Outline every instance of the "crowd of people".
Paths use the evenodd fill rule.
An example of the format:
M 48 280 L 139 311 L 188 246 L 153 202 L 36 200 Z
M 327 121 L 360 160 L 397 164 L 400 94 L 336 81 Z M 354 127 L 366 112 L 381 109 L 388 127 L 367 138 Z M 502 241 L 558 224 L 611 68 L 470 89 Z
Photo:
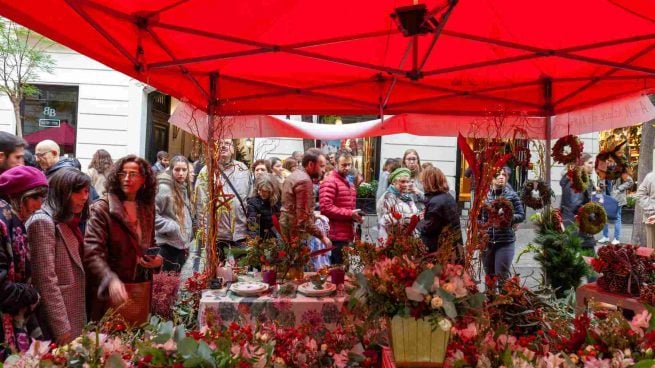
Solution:
M 364 220 L 364 215 L 356 206 L 356 188 L 363 180 L 353 167 L 353 154 L 346 148 L 329 155 L 317 148 L 295 153 L 283 160 L 275 157 L 253 161 L 251 168 L 236 160 L 233 140 L 225 139 L 218 143 L 219 171 L 209 174 L 201 159 L 194 162 L 183 156 L 159 152 L 153 165 L 138 156 L 128 155 L 115 161 L 107 151 L 98 149 L 85 171 L 76 159 L 63 157 L 57 144 L 48 140 L 35 145 L 33 158 L 22 139 L 0 131 L 0 307 L 3 317 L 0 342 L 9 349 L 26 350 L 31 339 L 48 339 L 63 345 L 78 336 L 87 321 L 100 319 L 109 308 L 115 308 L 128 300 L 135 286 L 152 280 L 153 273 L 160 270 L 180 272 L 187 259 L 197 231 L 207 224 L 208 180 L 210 174 L 222 185 L 218 201 L 222 203 L 215 214 L 217 222 L 217 248 L 223 262 L 231 248 L 244 248 L 248 237 L 273 238 L 331 249 L 329 259 L 320 264 L 340 264 L 344 261 L 342 248 L 357 239 L 356 225 Z M 463 248 L 459 208 L 443 172 L 429 163 L 421 164 L 418 151 L 409 148 L 400 159 L 386 159 L 377 193 L 377 226 L 379 242 L 383 242 L 393 230 L 416 221 L 414 235 L 421 239 L 430 253 L 439 251 L 447 243 L 457 261 L 461 261 Z M 507 184 L 508 172 L 499 169 L 484 201 L 488 204 L 504 196 L 513 206 L 511 223 L 488 228 L 489 244 L 481 256 L 486 275 L 508 278 L 514 254 L 516 226 L 525 220 L 525 210 L 516 192 Z M 586 192 L 575 193 L 567 176 L 563 176 L 561 208 L 565 224 L 573 223 L 579 207 L 592 199 L 594 189 L 604 190 L 624 205 L 626 191 L 633 183 L 625 174 L 615 181 L 590 186 Z M 637 190 L 637 198 L 644 211 L 649 246 L 653 246 L 655 223 L 655 178 L 651 172 Z M 589 173 L 593 172 L 593 157 L 585 154 L 580 166 Z M 582 234 L 585 247 L 593 249 L 595 242 L 592 234 Z M 620 222 L 613 236 L 618 239 Z M 608 231 L 600 241 L 608 241 Z

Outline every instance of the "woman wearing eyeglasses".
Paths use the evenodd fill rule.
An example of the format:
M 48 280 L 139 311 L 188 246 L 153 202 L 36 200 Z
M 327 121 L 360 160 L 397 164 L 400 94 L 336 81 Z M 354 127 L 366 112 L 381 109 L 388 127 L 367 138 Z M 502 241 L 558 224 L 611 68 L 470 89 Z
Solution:
M 0 310 L 3 322 L 0 328 L 0 362 L 4 359 L 10 350 L 27 351 L 30 345 L 30 338 L 40 338 L 41 336 L 37 320 L 32 312 L 38 303 L 40 298 L 37 289 L 32 285 L 30 260 L 25 223 L 32 214 L 40 208 L 48 192 L 48 183 L 44 174 L 36 168 L 25 166 L 16 166 L 0 174 L 0 233 Z
M 407 149 L 403 156 L 402 167 L 409 169 L 410 173 L 410 182 L 408 190 L 418 208 L 420 212 L 424 207 L 424 189 L 420 179 L 422 168 L 420 159 L 418 153 L 415 149 Z
M 85 266 L 89 274 L 96 278 L 98 284 L 93 287 L 98 289 L 91 296 L 91 320 L 99 320 L 110 306 L 119 306 L 130 298 L 126 289 L 126 284 L 142 284 L 152 279 L 152 270 L 162 266 L 162 256 L 146 254 L 146 250 L 155 245 L 154 230 L 156 179 L 148 162 L 134 155 L 129 155 L 118 160 L 108 172 L 106 186 L 107 191 L 104 197 L 94 203 L 91 207 L 84 240 L 85 246 Z M 143 302 L 137 299 L 130 302 Z

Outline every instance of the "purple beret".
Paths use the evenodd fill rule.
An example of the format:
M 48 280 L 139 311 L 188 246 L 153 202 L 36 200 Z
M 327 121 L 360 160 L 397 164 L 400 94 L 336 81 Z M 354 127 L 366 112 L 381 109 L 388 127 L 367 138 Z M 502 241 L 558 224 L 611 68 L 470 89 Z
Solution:
M 48 182 L 46 176 L 39 170 L 33 167 L 27 166 L 16 166 L 4 172 L 0 175 L 0 194 L 11 196 L 19 193 L 23 193 L 32 189 L 43 186 L 48 186 Z

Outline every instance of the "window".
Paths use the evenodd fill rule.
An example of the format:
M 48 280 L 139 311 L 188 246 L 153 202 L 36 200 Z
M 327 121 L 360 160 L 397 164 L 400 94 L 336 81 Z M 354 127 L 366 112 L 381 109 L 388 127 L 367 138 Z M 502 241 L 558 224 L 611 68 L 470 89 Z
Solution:
M 21 106 L 23 119 L 22 123 L 24 139 L 33 147 L 41 141 L 48 139 L 55 141 L 60 147 L 62 155 L 75 156 L 75 148 L 77 128 L 78 87 L 74 86 L 35 85 L 39 90 L 38 95 L 25 97 Z

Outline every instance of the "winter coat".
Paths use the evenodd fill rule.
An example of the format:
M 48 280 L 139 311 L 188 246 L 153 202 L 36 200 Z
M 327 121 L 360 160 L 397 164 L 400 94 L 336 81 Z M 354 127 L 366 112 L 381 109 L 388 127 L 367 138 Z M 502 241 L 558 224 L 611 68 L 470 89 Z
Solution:
M 138 265 L 138 258 L 143 256 L 146 249 L 155 245 L 154 234 L 154 226 L 155 208 L 154 204 L 150 206 L 137 205 L 137 213 L 141 230 L 141 242 L 134 226 L 128 223 L 128 216 L 120 199 L 115 194 L 109 193 L 104 198 L 97 201 L 92 205 L 84 239 L 84 263 L 88 276 L 93 277 L 96 284 L 93 288 L 92 302 L 91 319 L 95 320 L 103 315 L 107 308 L 107 287 L 112 280 L 117 278 L 124 283 L 130 283 L 147 281 L 153 279 L 151 274 Z
M 188 249 L 191 240 L 193 236 L 193 227 L 189 196 L 184 185 L 182 187 L 182 195 L 184 203 L 184 218 L 182 224 L 178 219 L 175 210 L 175 199 L 173 189 L 174 184 L 173 179 L 169 174 L 163 173 L 158 176 L 158 190 L 155 202 L 156 207 L 155 222 L 155 242 L 160 246 L 165 244 L 183 250 Z
M 259 195 L 248 198 L 248 205 L 247 210 L 249 234 L 251 236 L 259 236 L 265 239 L 275 236 L 276 231 L 274 227 L 273 215 L 279 215 L 281 206 L 280 202 L 273 206 L 271 206 L 270 201 L 262 199 Z
M 419 211 L 415 202 L 411 200 L 407 202 L 402 200 L 389 190 L 378 200 L 376 208 L 378 217 L 378 238 L 386 239 L 391 226 L 399 224 L 402 225 L 408 225 L 412 217 L 419 215 Z
M 288 241 L 293 241 L 306 239 L 310 236 L 321 238 L 322 234 L 320 230 L 315 224 L 314 208 L 315 204 L 314 188 L 312 180 L 304 170 L 299 168 L 292 172 L 286 179 L 282 187 L 281 196 L 281 200 L 282 206 L 281 211 L 280 224 L 283 238 Z
M 428 248 L 429 252 L 433 252 L 438 249 L 439 239 L 443 229 L 448 226 L 455 236 L 454 241 L 461 245 L 463 243 L 458 205 L 453 197 L 448 193 L 427 193 L 426 195 L 424 219 L 420 221 L 417 227 L 423 242 Z
M 643 181 L 639 186 L 636 193 L 636 197 L 639 205 L 643 208 L 643 219 L 644 223 L 648 217 L 655 215 L 655 172 L 650 172 L 652 173 L 647 174 Z
M 484 203 L 490 204 L 497 198 L 504 197 L 512 203 L 513 209 L 513 216 L 510 226 L 502 228 L 491 227 L 488 229 L 489 241 L 492 244 L 507 244 L 515 242 L 515 233 L 513 227 L 513 225 L 523 222 L 525 219 L 525 212 L 523 206 L 517 193 L 507 186 L 505 186 L 501 189 L 491 189 L 488 193 Z M 486 220 L 488 219 L 485 212 L 482 217 Z
M 575 218 L 580 208 L 585 204 L 591 201 L 592 195 L 593 185 L 590 180 L 588 190 L 580 193 L 575 192 L 571 187 L 571 183 L 568 176 L 564 175 L 560 181 L 560 185 L 562 188 L 562 193 L 560 205 L 560 208 L 564 224 L 566 226 L 576 223 Z
M 100 197 L 104 196 L 106 190 L 105 186 L 106 180 L 106 175 L 103 173 L 99 173 L 95 168 L 88 168 L 88 174 L 91 179 L 91 184 L 97 193 Z
M 12 211 L 7 202 L 0 200 L 0 314 L 13 317 L 15 326 L 20 321 L 27 319 L 28 334 L 38 331 L 40 336 L 40 330 L 35 316 L 30 307 L 39 301 L 39 295 L 37 289 L 31 284 L 31 266 L 28 247 L 26 230 L 23 223 Z M 4 333 L 4 328 L 0 328 L 0 344 L 9 343 Z M 4 358 L 7 349 L 0 347 L 0 360 Z M 21 347 L 26 350 L 29 346 L 29 340 Z
M 352 212 L 356 207 L 356 191 L 354 185 L 336 171 L 332 171 L 320 184 L 319 195 L 319 202 L 321 214 L 327 217 L 330 221 L 329 238 L 334 241 L 352 241 L 354 237 L 354 233 Z
M 228 178 L 236 190 L 238 195 L 242 199 L 243 207 L 236 195 L 228 201 L 231 209 L 220 208 L 217 213 L 217 236 L 219 240 L 236 241 L 245 239 L 247 235 L 247 226 L 246 201 L 251 192 L 252 183 L 250 173 L 246 165 L 238 161 L 233 161 L 221 168 L 223 172 Z M 197 177 L 196 185 L 197 199 L 197 214 L 207 214 L 208 188 L 208 179 L 207 166 L 204 166 Z M 223 184 L 223 192 L 226 194 L 235 194 L 234 191 L 223 177 L 223 175 L 219 175 L 217 170 L 215 174 L 215 180 L 220 180 Z
M 634 181 L 631 176 L 627 176 L 627 180 L 625 182 L 620 178 L 613 180 L 605 180 L 606 190 L 606 194 L 609 195 L 616 200 L 619 206 L 626 206 L 627 202 L 626 191 L 634 186 Z
M 39 312 L 44 332 L 49 338 L 56 339 L 67 333 L 73 338 L 81 334 L 86 322 L 86 300 L 85 296 L 86 284 L 85 273 L 80 252 L 82 245 L 68 224 L 56 222 L 52 217 L 53 209 L 46 205 L 33 214 L 26 224 L 32 260 L 32 268 L 33 282 L 41 296 L 41 300 Z

